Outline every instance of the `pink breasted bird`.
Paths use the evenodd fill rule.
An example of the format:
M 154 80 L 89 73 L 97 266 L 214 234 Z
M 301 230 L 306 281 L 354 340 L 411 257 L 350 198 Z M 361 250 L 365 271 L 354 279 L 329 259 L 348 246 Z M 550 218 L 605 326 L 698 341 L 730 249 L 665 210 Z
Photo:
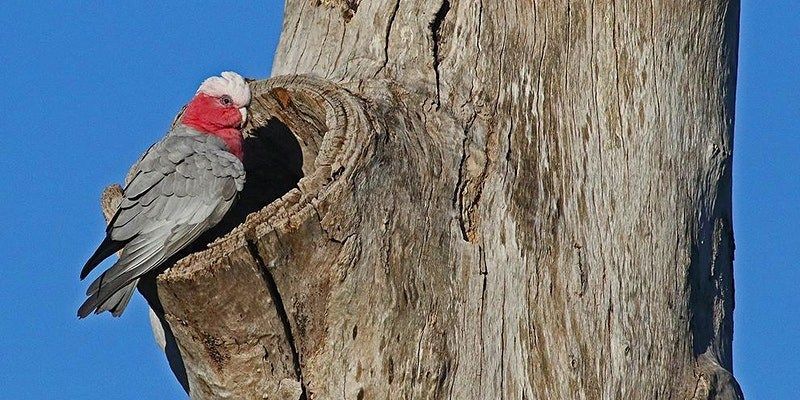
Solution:
M 82 318 L 93 312 L 97 314 L 108 310 L 116 317 L 123 313 L 141 277 L 148 272 L 160 267 L 170 258 L 220 222 L 235 201 L 245 182 L 245 173 L 242 162 L 243 154 L 243 139 L 241 130 L 247 118 L 246 108 L 251 98 L 249 87 L 241 76 L 233 72 L 224 72 L 219 76 L 210 77 L 201 84 L 194 97 L 186 106 L 178 124 L 161 140 L 153 145 L 132 168 L 119 207 L 107 226 L 105 239 L 86 263 L 80 274 L 82 280 L 104 259 L 121 250 L 119 260 L 95 280 L 87 290 L 88 298 L 78 310 L 78 316 Z

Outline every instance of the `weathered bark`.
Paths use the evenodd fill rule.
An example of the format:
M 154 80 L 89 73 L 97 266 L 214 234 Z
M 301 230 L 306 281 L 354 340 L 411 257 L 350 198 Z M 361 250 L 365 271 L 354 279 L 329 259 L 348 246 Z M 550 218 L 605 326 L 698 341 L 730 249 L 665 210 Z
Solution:
M 283 36 L 270 80 L 254 82 L 253 133 L 268 147 L 270 132 L 287 128 L 299 139 L 304 176 L 297 187 L 247 218 L 246 222 L 205 251 L 191 255 L 160 276 L 158 291 L 186 364 L 193 398 L 291 398 L 344 399 L 445 398 L 468 399 L 734 399 L 742 397 L 732 372 L 733 242 L 731 226 L 731 166 L 739 1 L 555 1 L 407 0 L 401 1 L 287 0 Z M 250 208 L 268 201 L 258 191 L 270 185 L 267 178 L 248 182 Z M 251 160 L 247 177 L 265 164 Z

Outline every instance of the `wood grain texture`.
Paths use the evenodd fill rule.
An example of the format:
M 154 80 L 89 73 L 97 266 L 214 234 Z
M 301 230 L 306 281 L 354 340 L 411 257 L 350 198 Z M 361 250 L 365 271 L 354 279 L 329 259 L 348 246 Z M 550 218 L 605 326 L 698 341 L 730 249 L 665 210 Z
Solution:
M 159 293 L 187 365 L 193 398 L 428 399 L 742 399 L 742 394 L 732 374 L 733 244 L 731 213 L 731 169 L 739 10 L 738 1 L 508 1 L 452 0 L 330 1 L 287 0 L 283 32 L 271 80 L 253 82 L 252 130 L 277 119 L 296 135 L 303 152 L 303 177 L 296 188 L 259 211 L 209 249 L 186 258 L 159 278 Z

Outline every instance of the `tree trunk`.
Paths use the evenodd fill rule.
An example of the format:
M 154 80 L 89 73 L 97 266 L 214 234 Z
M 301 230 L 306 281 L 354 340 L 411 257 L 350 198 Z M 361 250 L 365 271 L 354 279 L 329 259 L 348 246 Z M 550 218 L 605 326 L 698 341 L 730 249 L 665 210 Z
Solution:
M 283 33 L 270 80 L 253 82 L 254 99 L 247 160 L 248 184 L 238 218 L 248 220 L 207 250 L 188 256 L 158 278 L 158 293 L 180 349 L 193 398 L 368 399 L 737 399 L 743 396 L 732 374 L 733 244 L 731 217 L 731 167 L 739 8 L 738 0 L 668 1 L 287 0 Z

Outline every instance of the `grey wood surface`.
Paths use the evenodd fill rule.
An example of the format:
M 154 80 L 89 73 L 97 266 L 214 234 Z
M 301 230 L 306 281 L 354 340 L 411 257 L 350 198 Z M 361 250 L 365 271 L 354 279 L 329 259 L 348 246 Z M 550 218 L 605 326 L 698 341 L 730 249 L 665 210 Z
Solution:
M 685 1 L 287 0 L 282 34 L 271 80 L 254 82 L 251 133 L 277 119 L 298 137 L 304 176 L 298 187 L 248 217 L 246 222 L 206 250 L 187 257 L 159 277 L 159 294 L 185 361 L 193 398 L 431 399 L 737 399 L 743 396 L 732 374 L 733 252 L 731 176 L 739 7 L 738 0 Z

